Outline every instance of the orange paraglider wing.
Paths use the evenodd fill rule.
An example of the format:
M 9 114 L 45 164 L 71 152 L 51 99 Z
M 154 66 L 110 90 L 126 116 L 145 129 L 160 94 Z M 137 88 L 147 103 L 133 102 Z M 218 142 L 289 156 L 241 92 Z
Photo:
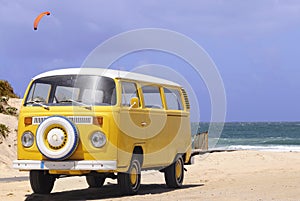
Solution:
M 47 12 L 40 13 L 36 18 L 34 21 L 34 30 L 37 30 L 38 25 L 40 20 L 46 15 L 50 15 L 50 12 L 47 11 Z

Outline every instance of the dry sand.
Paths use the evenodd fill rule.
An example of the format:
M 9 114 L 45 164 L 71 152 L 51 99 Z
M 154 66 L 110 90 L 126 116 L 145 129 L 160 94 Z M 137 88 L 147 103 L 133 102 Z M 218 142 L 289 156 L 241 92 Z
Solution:
M 127 200 L 203 200 L 207 201 L 216 200 L 227 200 L 234 201 L 247 200 L 251 201 L 255 200 L 300 201 L 300 160 L 299 153 L 291 152 L 269 152 L 247 151 L 237 151 L 233 152 L 229 152 L 215 153 L 196 157 L 195 165 L 186 166 L 187 170 L 183 187 L 180 189 L 170 189 L 165 186 L 163 174 L 155 171 L 142 172 L 142 185 L 139 194 L 135 196 L 129 196 L 123 197 L 119 194 L 116 181 L 107 179 L 105 187 L 97 189 L 88 189 L 84 177 L 78 177 L 64 178 L 57 180 L 52 194 L 44 196 L 32 194 L 27 176 L 25 173 L 16 174 L 11 178 L 0 178 L 0 200 L 68 200 Z M 5 171 L 10 171 L 6 168 Z
M 11 136 L 0 145 L 1 154 L 0 159 L 0 200 L 8 201 L 13 200 L 17 201 L 24 200 L 128 200 L 197 200 L 212 201 L 216 200 L 221 201 L 226 200 L 235 201 L 245 200 L 254 201 L 254 200 L 296 201 L 300 200 L 300 152 L 274 152 L 246 151 L 224 152 L 208 154 L 200 156 L 195 156 L 195 164 L 190 166 L 186 166 L 185 178 L 183 187 L 179 189 L 171 189 L 167 188 L 164 182 L 163 174 L 155 171 L 147 171 L 142 173 L 142 185 L 139 194 L 135 196 L 121 196 L 118 190 L 115 180 L 107 179 L 104 187 L 97 189 L 89 189 L 85 181 L 85 177 L 75 177 L 65 178 L 57 180 L 51 195 L 36 195 L 32 193 L 28 179 L 28 172 L 20 172 L 11 169 L 11 161 L 16 158 L 15 139 L 15 132 L 12 132 Z M 0 122 L 9 124 L 11 130 L 16 129 L 16 117 L 11 117 L 0 115 Z

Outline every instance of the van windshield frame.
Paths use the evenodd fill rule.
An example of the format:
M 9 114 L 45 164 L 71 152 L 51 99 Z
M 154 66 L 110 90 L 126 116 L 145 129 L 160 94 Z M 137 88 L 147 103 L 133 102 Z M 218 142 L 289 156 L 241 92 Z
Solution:
M 85 106 L 111 106 L 116 105 L 116 86 L 115 81 L 111 78 L 102 76 L 88 75 L 58 75 L 56 76 L 52 76 L 40 78 L 35 80 L 31 85 L 25 100 L 24 106 L 68 106 L 72 105 Z

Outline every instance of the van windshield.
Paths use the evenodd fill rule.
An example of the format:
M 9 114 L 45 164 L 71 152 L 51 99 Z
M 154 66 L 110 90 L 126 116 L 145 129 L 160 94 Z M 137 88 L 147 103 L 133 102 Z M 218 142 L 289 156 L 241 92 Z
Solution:
M 106 77 L 101 76 L 79 75 L 60 75 L 56 76 L 45 77 L 35 80 L 31 86 L 28 94 L 26 98 L 25 105 L 37 105 L 45 107 L 54 105 L 57 106 L 78 105 L 80 106 L 103 105 L 116 105 L 116 98 L 115 83 L 113 79 Z

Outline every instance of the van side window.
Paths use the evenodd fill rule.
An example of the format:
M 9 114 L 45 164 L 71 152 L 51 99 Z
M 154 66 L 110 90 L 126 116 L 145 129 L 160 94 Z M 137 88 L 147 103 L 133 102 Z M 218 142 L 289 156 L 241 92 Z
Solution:
M 138 97 L 138 93 L 136 84 L 131 82 L 123 82 L 121 83 L 122 91 L 122 103 L 120 103 L 124 106 L 130 106 L 130 99 L 134 97 Z
M 155 86 L 143 86 L 142 89 L 144 97 L 144 101 L 146 109 L 147 108 L 163 108 L 159 88 Z
M 165 98 L 166 98 L 167 108 L 170 110 L 183 110 L 183 106 L 181 98 L 180 93 L 178 90 L 174 89 L 164 88 Z

